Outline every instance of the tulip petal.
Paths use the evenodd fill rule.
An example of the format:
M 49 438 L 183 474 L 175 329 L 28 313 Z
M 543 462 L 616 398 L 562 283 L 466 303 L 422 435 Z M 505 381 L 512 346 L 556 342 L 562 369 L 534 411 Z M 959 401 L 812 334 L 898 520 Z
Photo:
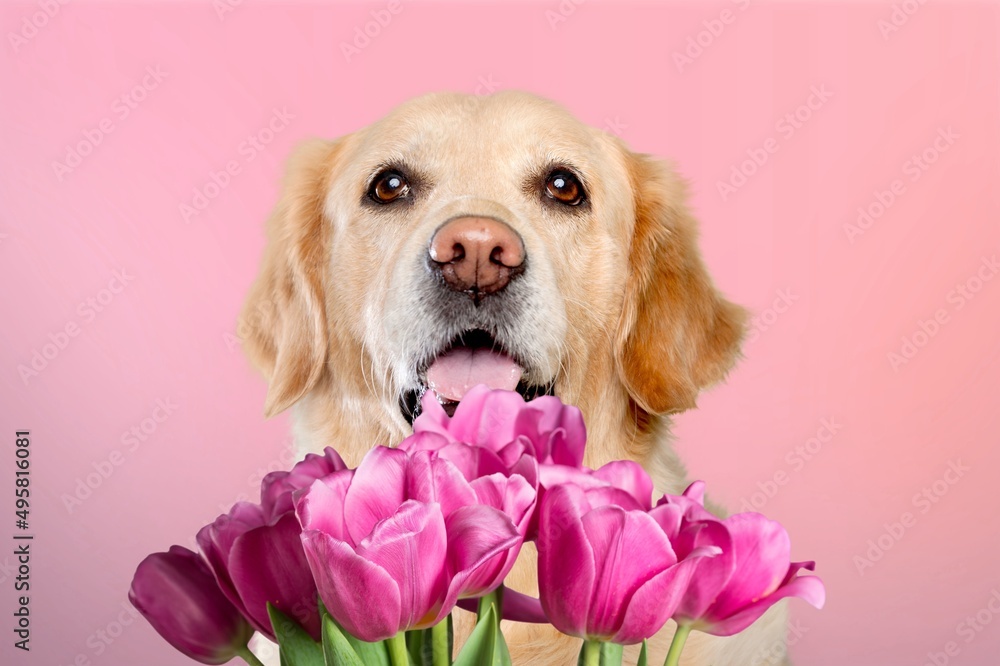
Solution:
M 502 619 L 516 622 L 540 624 L 551 624 L 543 609 L 539 599 L 506 587 L 503 589 Z M 474 612 L 478 610 L 479 600 L 473 598 L 459 599 L 457 606 L 467 611 Z
M 247 502 L 238 502 L 225 514 L 220 515 L 216 520 L 200 529 L 196 539 L 204 557 L 212 571 L 220 588 L 229 601 L 246 615 L 246 609 L 234 585 L 228 570 L 228 561 L 234 540 L 246 531 L 264 525 L 266 521 L 260 506 Z
M 454 441 L 449 432 L 449 427 L 451 419 L 447 414 L 433 391 L 426 391 L 421 398 L 421 412 L 414 420 L 412 426 L 414 436 L 426 433 L 431 433 L 442 436 L 449 442 Z M 407 448 L 413 444 L 408 442 Z M 404 442 L 411 438 L 407 437 Z M 404 448 L 401 443 L 400 448 Z
M 376 525 L 371 534 L 358 545 L 357 554 L 384 570 L 397 584 L 400 597 L 400 629 L 420 628 L 429 613 L 437 614 L 446 582 L 443 575 L 448 555 L 448 537 L 440 505 L 407 500 L 398 509 L 395 514 Z
M 618 460 L 609 463 L 594 471 L 593 476 L 616 488 L 623 490 L 631 495 L 643 509 L 648 511 L 652 505 L 653 484 L 649 475 L 642 466 L 632 460 Z
M 230 660 L 239 646 L 246 645 L 254 630 L 220 591 L 207 565 L 196 553 L 179 546 L 172 546 L 167 553 L 155 553 L 145 558 L 137 568 L 128 595 L 131 603 L 166 641 L 186 655 L 204 664 L 220 664 Z
M 583 461 L 586 438 L 586 431 L 581 411 L 576 407 L 563 404 L 556 396 L 541 396 L 527 403 L 518 415 L 515 424 L 515 432 L 528 435 L 533 441 L 536 447 L 536 455 L 541 462 L 580 467 Z
M 493 590 L 501 584 L 515 561 L 523 539 L 509 515 L 495 508 L 483 505 L 470 505 L 457 510 L 446 518 L 449 548 L 448 560 L 451 580 L 441 614 L 447 614 L 461 596 L 480 596 Z
M 367 453 L 359 466 L 355 471 L 353 479 L 344 500 L 344 513 L 347 523 L 347 530 L 353 543 L 357 544 L 369 534 L 377 523 L 393 515 L 405 499 L 406 474 L 410 458 L 406 452 L 383 446 L 376 446 Z
M 723 521 L 732 538 L 732 551 L 736 564 L 729 582 L 720 593 L 709 611 L 708 619 L 719 619 L 728 617 L 750 604 L 771 594 L 780 586 L 788 570 L 791 550 L 789 535 L 780 524 L 756 513 L 742 513 L 730 517 Z
M 322 531 L 336 539 L 354 543 L 347 531 L 347 525 L 344 513 L 344 502 L 354 474 L 353 470 L 341 470 L 313 482 L 295 502 L 296 514 L 303 528 Z
M 468 391 L 459 403 L 449 425 L 449 431 L 454 439 L 496 450 L 509 443 L 515 438 L 515 418 L 524 408 L 524 399 L 517 393 L 512 391 L 492 390 L 484 385 L 477 385 Z
M 653 519 L 643 511 L 627 511 L 617 506 L 601 506 L 582 516 L 582 526 L 592 550 L 597 572 L 589 615 L 588 638 L 608 640 L 618 632 L 634 593 L 651 578 L 674 565 L 677 561 L 669 540 Z
M 594 554 L 582 525 L 581 514 L 587 507 L 583 491 L 573 485 L 557 486 L 546 492 L 540 505 L 538 547 L 538 569 L 540 600 L 545 613 L 556 628 L 563 633 L 581 638 L 586 637 L 587 623 L 596 576 Z
M 825 587 L 819 577 L 811 575 L 797 577 L 770 595 L 755 602 L 727 618 L 720 620 L 704 620 L 697 622 L 692 626 L 703 632 L 718 636 L 731 636 L 744 630 L 752 624 L 781 599 L 792 597 L 799 597 L 818 609 L 822 608 L 825 602 Z
M 261 485 L 261 507 L 269 522 L 276 517 L 293 510 L 291 493 L 309 486 L 317 479 L 347 468 L 339 454 L 332 447 L 326 447 L 322 454 L 309 453 L 289 471 L 272 472 L 265 476 Z
M 304 551 L 324 605 L 330 614 L 352 635 L 365 641 L 376 642 L 396 635 L 400 629 L 401 602 L 400 591 L 396 581 L 381 567 L 356 554 L 348 544 L 316 530 L 304 530 L 301 536 Z
M 301 545 L 299 524 L 294 514 L 288 513 L 271 526 L 263 526 L 246 532 L 235 540 L 229 560 L 229 571 L 235 587 L 247 610 L 249 618 L 258 630 L 273 638 L 267 607 L 268 603 L 299 622 L 315 640 L 319 640 L 321 627 L 316 601 L 316 588 Z
M 446 428 L 440 432 L 432 430 L 417 431 L 403 439 L 396 448 L 411 453 L 418 451 L 438 451 L 451 443 L 451 439 L 446 436 Z M 435 399 L 434 401 L 440 410 L 442 415 L 446 418 L 448 417 Z
M 704 507 L 704 498 L 706 486 L 705 482 L 702 480 L 696 480 L 689 485 L 687 489 L 683 492 L 683 496 Z
M 528 523 L 536 501 L 536 491 L 523 476 L 517 475 L 507 477 L 502 474 L 494 474 L 475 479 L 471 484 L 477 498 L 478 503 L 498 509 L 506 514 L 517 527 L 522 536 L 526 534 Z
M 482 448 L 458 442 L 453 442 L 444 446 L 437 450 L 437 455 L 442 458 L 446 459 L 456 466 L 460 470 L 467 480 L 471 480 L 475 478 L 479 475 L 479 471 Z
M 456 465 L 443 458 L 437 457 L 431 452 L 424 451 L 412 454 L 407 472 L 405 488 L 406 498 L 426 504 L 438 503 L 442 514 L 447 516 L 459 507 L 468 505 L 476 502 L 476 495 L 469 482 Z
M 732 545 L 732 538 L 724 523 L 715 520 L 697 522 L 686 525 L 673 541 L 676 551 L 681 559 L 688 558 L 694 550 L 710 546 L 718 549 L 722 552 L 718 556 L 701 560 L 698 566 L 697 575 L 693 576 L 688 586 L 687 591 L 674 614 L 677 620 L 703 617 L 732 578 L 736 565 L 735 555 Z M 664 505 L 653 510 L 672 509 L 680 509 L 676 506 Z
M 632 596 L 625 611 L 624 618 L 612 641 L 625 645 L 638 643 L 651 637 L 663 627 L 668 619 L 673 616 L 691 582 L 700 575 L 700 566 L 718 553 L 710 548 L 698 548 L 687 558 L 661 572 L 644 583 Z

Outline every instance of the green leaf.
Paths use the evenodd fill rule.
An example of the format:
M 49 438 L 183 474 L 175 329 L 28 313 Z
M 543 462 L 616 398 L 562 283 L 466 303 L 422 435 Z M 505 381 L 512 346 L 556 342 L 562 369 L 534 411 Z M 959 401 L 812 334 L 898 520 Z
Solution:
M 374 642 L 367 642 L 348 634 L 345 630 L 344 635 L 365 666 L 390 666 L 388 651 L 384 641 Z
M 324 654 L 321 645 L 312 639 L 301 626 L 268 602 L 267 608 L 272 627 L 279 646 L 281 666 L 325 666 Z
M 642 646 L 637 664 L 637 666 L 647 666 L 648 657 L 647 652 L 647 644 L 646 640 L 643 640 Z
M 495 607 L 490 605 L 477 624 L 465 645 L 455 661 L 453 666 L 511 666 L 510 655 L 503 637 L 499 629 L 499 623 Z
M 328 615 L 323 617 L 323 652 L 326 666 L 366 666 L 366 662 L 362 660 L 340 628 Z

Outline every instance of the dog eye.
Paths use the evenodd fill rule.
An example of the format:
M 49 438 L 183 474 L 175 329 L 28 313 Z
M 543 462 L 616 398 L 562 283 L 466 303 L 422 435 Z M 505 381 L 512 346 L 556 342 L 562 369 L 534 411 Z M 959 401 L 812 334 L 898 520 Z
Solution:
M 565 170 L 556 170 L 549 175 L 546 181 L 545 192 L 548 197 L 566 205 L 577 206 L 585 200 L 585 193 L 582 185 L 576 176 Z
M 409 185 L 405 177 L 397 171 L 391 170 L 387 170 L 377 176 L 369 189 L 368 196 L 377 203 L 386 204 L 406 196 L 409 192 Z

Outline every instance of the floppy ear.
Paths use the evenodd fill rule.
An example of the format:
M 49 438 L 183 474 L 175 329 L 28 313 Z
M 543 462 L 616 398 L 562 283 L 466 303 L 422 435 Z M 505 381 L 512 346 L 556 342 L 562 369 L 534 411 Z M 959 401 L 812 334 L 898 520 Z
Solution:
M 668 166 L 648 156 L 628 153 L 626 157 L 632 183 L 636 218 L 629 256 L 629 266 L 622 319 L 616 342 L 616 359 L 621 377 L 633 400 L 645 411 L 658 414 L 678 412 L 694 407 L 699 390 L 722 379 L 737 359 L 746 317 L 744 309 L 728 301 L 716 289 L 698 252 L 696 222 L 685 207 L 685 187 Z
M 243 341 L 243 347 L 252 362 L 265 376 L 269 383 L 264 416 L 269 417 L 286 409 L 311 389 L 323 374 L 327 361 L 328 338 L 323 282 L 329 249 L 330 231 L 323 217 L 324 199 L 338 151 L 336 142 L 315 140 L 301 145 L 289 160 L 281 198 L 268 222 L 268 241 L 259 275 L 251 289 L 240 318 L 239 335 Z

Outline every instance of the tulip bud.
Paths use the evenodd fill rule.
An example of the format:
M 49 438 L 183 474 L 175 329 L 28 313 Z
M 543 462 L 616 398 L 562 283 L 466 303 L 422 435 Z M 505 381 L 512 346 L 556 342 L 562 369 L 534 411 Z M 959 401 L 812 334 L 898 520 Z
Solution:
M 244 649 L 253 633 L 252 627 L 223 594 L 209 568 L 197 554 L 181 546 L 172 546 L 169 551 L 149 555 L 138 565 L 129 593 L 129 600 L 163 638 L 178 650 L 189 657 L 204 664 L 220 664 L 228 661 Z

